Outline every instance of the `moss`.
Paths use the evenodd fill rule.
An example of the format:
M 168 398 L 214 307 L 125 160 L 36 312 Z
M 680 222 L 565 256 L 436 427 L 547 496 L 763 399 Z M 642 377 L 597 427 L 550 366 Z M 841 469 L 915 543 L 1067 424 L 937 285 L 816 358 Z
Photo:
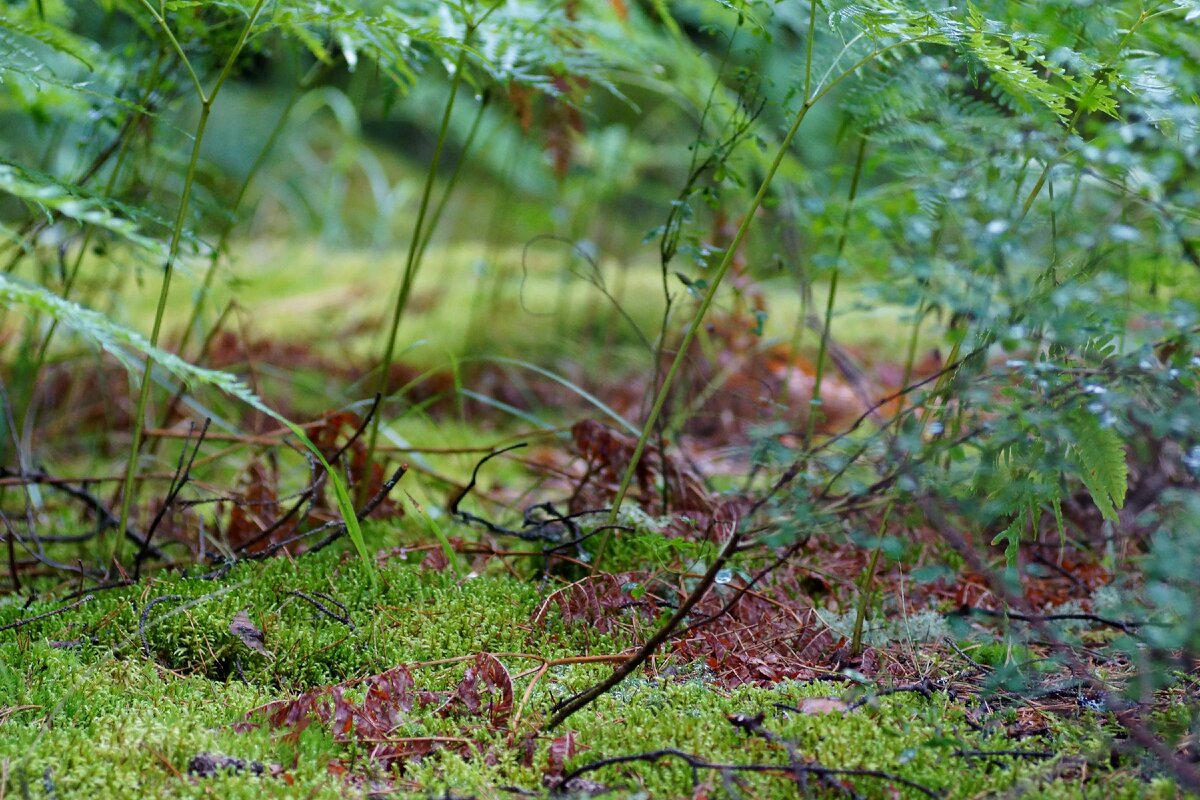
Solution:
M 452 572 L 423 569 L 413 559 L 392 558 L 382 568 L 374 590 L 355 559 L 336 547 L 308 557 L 239 565 L 217 581 L 180 575 L 160 576 L 133 588 L 102 593 L 79 608 L 5 632 L 0 639 L 0 763 L 7 763 L 7 792 L 64 798 L 185 797 L 340 797 L 365 791 L 373 781 L 391 777 L 390 790 L 507 796 L 501 785 L 541 792 L 554 734 L 533 735 L 552 703 L 609 673 L 604 663 L 553 667 L 533 687 L 518 730 L 490 730 L 482 717 L 417 706 L 397 732 L 405 736 L 465 737 L 475 742 L 468 752 L 447 748 L 408 763 L 402 775 L 380 775 L 361 749 L 340 743 L 319 723 L 294 736 L 264 727 L 235 731 L 249 711 L 302 690 L 380 672 L 394 666 L 471 655 L 480 651 L 517 654 L 504 656 L 520 704 L 541 658 L 616 653 L 629 645 L 618 633 L 602 635 L 588 625 L 567 626 L 552 612 L 543 627 L 528 622 L 542 599 L 536 584 L 500 574 L 460 580 Z M 786 751 L 729 723 L 728 714 L 764 714 L 764 729 L 795 742 L 799 755 L 827 767 L 884 770 L 957 798 L 1009 792 L 1045 797 L 1173 797 L 1174 786 L 1104 769 L 1107 749 L 1092 723 L 1058 723 L 1049 738 L 1019 745 L 1060 752 L 1060 759 L 963 761 L 954 749 L 1011 749 L 1012 744 L 968 727 L 961 707 L 944 696 L 893 695 L 849 714 L 807 715 L 779 709 L 811 697 L 838 695 L 845 687 L 827 682 L 722 691 L 707 683 L 704 669 L 681 668 L 672 681 L 636 676 L 568 722 L 579 746 L 567 769 L 601 758 L 672 747 L 718 763 L 787 763 Z M 641 790 L 656 798 L 692 797 L 691 770 L 677 760 L 605 767 L 587 776 L 625 795 Z M 186 775 L 190 759 L 208 752 L 262 765 L 265 774 L 229 771 L 201 779 Z M 467 662 L 412 667 L 418 689 L 447 692 L 461 681 Z M 742 774 L 748 797 L 793 797 L 796 789 L 786 777 Z M 262 632 L 269 655 L 257 654 L 230 631 L 230 621 L 243 609 Z M 325 592 L 344 604 L 353 629 L 295 596 Z M 865 796 L 919 796 L 915 791 L 884 781 L 854 777 L 855 790 Z M 402 533 L 378 524 L 369 531 L 373 547 L 394 544 Z M 1092 758 L 1086 777 L 1061 767 L 1061 757 Z M 154 659 L 144 656 L 138 620 L 149 603 L 165 596 L 149 612 L 144 634 Z M 23 616 L 17 605 L 0 607 L 0 625 Z M 700 774 L 715 795 L 724 791 L 719 773 Z M 60 605 L 46 599 L 23 613 L 29 617 Z M 340 765 L 351 769 L 352 784 L 335 773 Z

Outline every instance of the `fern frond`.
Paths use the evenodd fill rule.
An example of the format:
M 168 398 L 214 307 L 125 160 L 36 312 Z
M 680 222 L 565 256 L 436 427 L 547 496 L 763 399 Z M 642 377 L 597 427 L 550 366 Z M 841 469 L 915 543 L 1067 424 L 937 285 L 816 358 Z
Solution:
M 1097 508 L 1105 519 L 1116 521 L 1118 509 L 1123 507 L 1127 489 L 1128 472 L 1123 442 L 1112 426 L 1103 426 L 1094 414 L 1083 411 L 1069 416 L 1068 423 L 1075 440 L 1072 450 L 1079 466 L 1079 475 Z
M 31 5 L 22 14 L 20 9 L 0 9 L 0 30 L 9 31 L 42 44 L 77 61 L 89 70 L 94 69 L 97 48 L 94 43 L 73 34 L 56 24 L 42 20 Z
M 154 346 L 140 334 L 115 322 L 106 316 L 62 297 L 42 287 L 0 274 L 0 306 L 25 310 L 43 315 L 71 329 L 88 342 L 111 356 L 132 374 L 139 374 L 144 367 L 143 358 L 148 356 L 185 386 L 203 385 L 212 387 L 276 419 L 281 419 L 280 415 L 272 410 L 240 379 L 229 373 L 196 366 L 175 355 Z
M 78 188 L 63 184 L 50 176 L 22 169 L 14 164 L 0 161 L 0 192 L 9 194 L 41 209 L 50 217 L 55 213 L 83 224 L 100 228 L 151 253 L 166 257 L 166 246 L 162 240 L 146 233 L 145 229 L 157 226 L 165 229 L 168 223 L 142 210 L 114 200 L 88 193 Z M 194 237 L 186 236 L 193 245 L 198 244 Z

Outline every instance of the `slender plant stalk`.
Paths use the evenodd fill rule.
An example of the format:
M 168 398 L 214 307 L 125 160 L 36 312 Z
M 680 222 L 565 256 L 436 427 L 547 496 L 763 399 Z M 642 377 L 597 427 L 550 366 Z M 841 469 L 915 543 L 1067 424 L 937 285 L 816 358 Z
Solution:
M 608 525 L 616 524 L 621 507 L 639 463 L 684 360 L 722 281 L 732 265 L 733 259 L 748 231 L 755 213 L 762 203 L 774 178 L 813 102 L 809 99 L 801 106 L 791 126 L 782 140 L 753 200 L 745 213 L 734 237 L 728 246 L 696 313 L 689 324 L 679 348 L 658 391 L 621 482 L 608 517 Z M 601 568 L 604 551 L 611 535 L 611 530 L 600 543 L 592 571 L 597 571 Z
M 624 473 L 608 517 L 608 524 L 616 524 L 625 497 L 674 381 L 701 324 L 749 228 L 755 213 L 762 203 L 791 143 L 809 111 L 815 104 L 863 66 L 886 53 L 925 40 L 928 34 L 906 39 L 884 46 L 861 58 L 805 101 L 798 111 L 796 117 L 777 150 L 753 200 L 721 261 L 697 312 L 689 324 L 683 340 L 658 391 L 630 461 Z M 600 569 L 611 531 L 607 531 L 598 546 L 596 558 L 592 566 L 593 573 Z M 810 24 L 815 26 L 815 9 Z M 813 44 L 810 35 L 809 48 Z
M 399 329 L 420 264 L 420 256 L 424 251 L 422 242 L 434 184 L 448 132 L 452 112 L 461 83 L 467 55 L 467 46 L 474 30 L 473 25 L 468 25 L 456 65 L 448 97 L 444 109 L 434 153 L 428 169 L 416 220 L 410 242 L 403 276 L 394 307 L 383 356 L 378 367 L 377 393 L 386 397 L 391 368 L 394 358 Z M 366 469 L 368 475 L 374 460 L 383 413 L 379 412 L 372 419 L 367 444 Z M 364 483 L 363 492 L 367 489 Z
M 165 19 L 147 0 L 142 0 L 143 5 L 150 11 L 180 57 L 192 80 L 200 101 L 200 112 L 165 266 L 150 339 L 150 345 L 156 347 L 160 335 L 176 259 L 178 254 L 205 131 L 215 101 L 265 4 L 265 0 L 257 0 L 241 33 L 210 93 L 206 94 L 190 62 L 180 46 Z M 114 539 L 110 563 L 118 557 L 128 523 L 134 492 L 134 487 L 154 364 L 153 358 L 148 356 L 143 371 L 133 423 L 132 437 L 123 486 L 118 535 Z
M 859 583 L 860 592 L 851 644 L 851 652 L 856 655 L 861 651 L 862 631 L 873 592 L 880 547 L 878 542 L 872 549 L 866 571 L 860 576 Z M 924 315 L 924 298 L 918 306 L 907 350 L 904 375 L 901 386 L 910 386 L 914 369 L 916 350 L 921 325 Z M 876 538 L 881 539 L 886 529 L 886 524 L 894 508 L 896 500 L 896 493 L 889 493 L 889 498 L 883 514 Z M 895 437 L 898 437 L 903 423 L 903 410 L 907 395 L 901 394 L 898 400 L 898 406 L 895 415 Z
M 881 547 L 877 544 L 872 549 L 867 567 L 859 579 L 859 597 L 850 647 L 852 655 L 856 655 L 861 651 L 862 641 L 862 634 L 870 599 L 873 593 L 874 579 Z M 882 538 L 894 504 L 891 500 L 886 507 L 882 516 L 877 533 L 877 538 Z
M 833 272 L 831 278 L 816 362 L 812 399 L 810 404 L 804 442 L 805 450 L 809 447 L 814 434 L 826 361 L 827 350 L 831 332 L 832 316 L 837 294 L 840 272 L 841 259 L 848 239 L 848 232 L 851 212 L 856 198 L 864 161 L 867 141 L 864 136 L 860 141 L 846 207 L 842 222 L 842 228 L 835 250 Z
M 253 181 L 274 149 L 289 117 L 302 93 L 321 72 L 322 63 L 318 62 L 296 87 L 276 122 L 272 130 L 240 186 L 235 198 L 228 209 L 229 221 L 223 226 L 205 273 L 187 322 L 183 330 L 178 348 L 180 355 L 184 353 L 190 341 L 214 281 L 221 254 L 225 251 L 230 236 L 236 224 L 234 216 L 239 209 Z

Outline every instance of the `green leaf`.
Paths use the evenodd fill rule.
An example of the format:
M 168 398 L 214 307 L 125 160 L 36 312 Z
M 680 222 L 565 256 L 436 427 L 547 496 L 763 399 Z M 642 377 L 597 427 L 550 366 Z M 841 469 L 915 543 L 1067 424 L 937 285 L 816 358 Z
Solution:
M 1017 515 L 1007 528 L 995 536 L 991 542 L 992 545 L 1005 543 L 1005 556 L 1008 567 L 1016 568 L 1020 540 L 1024 527 L 1024 512 L 1017 513 Z
M 1078 460 L 1080 477 L 1103 517 L 1111 521 L 1117 521 L 1117 510 L 1123 507 L 1127 486 L 1128 473 L 1123 442 L 1113 427 L 1102 426 L 1096 416 L 1087 412 L 1080 412 L 1069 417 L 1068 424 L 1075 439 L 1073 453 Z

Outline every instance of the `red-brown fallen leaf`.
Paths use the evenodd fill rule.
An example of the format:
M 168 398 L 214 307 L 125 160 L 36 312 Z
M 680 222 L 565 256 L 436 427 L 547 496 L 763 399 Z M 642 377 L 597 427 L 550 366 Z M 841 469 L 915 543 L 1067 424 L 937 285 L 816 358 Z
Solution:
M 575 731 L 570 731 L 565 734 L 554 739 L 548 749 L 548 765 L 547 774 L 554 777 L 560 777 L 564 774 L 566 761 L 575 756 L 577 750 L 576 735 Z
M 500 728 L 505 727 L 512 711 L 514 697 L 511 679 L 506 669 L 494 655 L 485 652 L 477 654 L 475 662 L 466 672 L 455 693 L 455 697 L 473 714 L 478 713 L 486 707 L 480 691 L 480 685 L 487 691 L 486 712 L 493 727 Z
M 544 625 L 551 605 L 557 604 L 564 622 L 569 625 L 581 622 L 586 623 L 602 633 L 609 632 L 628 609 L 634 608 L 643 610 L 653 618 L 658 608 L 649 592 L 636 601 L 625 588 L 631 584 L 638 584 L 645 580 L 645 574 L 631 572 L 618 574 L 603 573 L 588 577 L 556 591 L 546 598 L 535 612 L 531 622 L 536 625 Z
M 242 610 L 237 613 L 229 626 L 230 632 L 251 649 L 268 658 L 274 657 L 266 648 L 263 633 L 254 625 L 246 611 Z

